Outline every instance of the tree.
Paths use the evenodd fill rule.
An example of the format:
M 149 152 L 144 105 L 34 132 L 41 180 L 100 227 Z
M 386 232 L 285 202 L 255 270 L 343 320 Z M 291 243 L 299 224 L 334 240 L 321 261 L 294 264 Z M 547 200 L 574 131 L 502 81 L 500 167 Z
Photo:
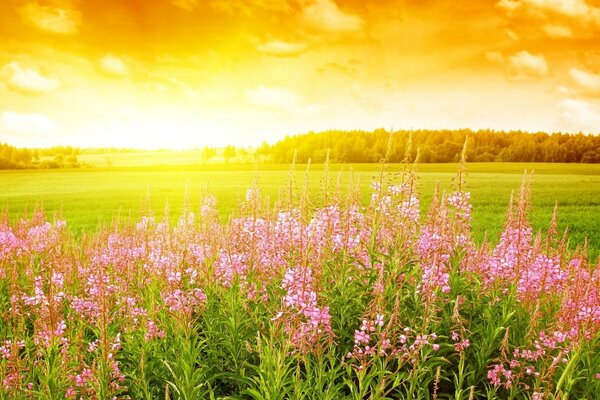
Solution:
M 236 153 L 236 149 L 233 145 L 229 145 L 227 146 L 226 146 L 223 152 L 223 156 L 225 160 L 226 163 L 228 163 L 230 159 L 236 156 L 237 152 Z
M 205 146 L 201 154 L 201 159 L 203 164 L 205 164 L 209 162 L 212 158 L 216 156 L 216 149 Z

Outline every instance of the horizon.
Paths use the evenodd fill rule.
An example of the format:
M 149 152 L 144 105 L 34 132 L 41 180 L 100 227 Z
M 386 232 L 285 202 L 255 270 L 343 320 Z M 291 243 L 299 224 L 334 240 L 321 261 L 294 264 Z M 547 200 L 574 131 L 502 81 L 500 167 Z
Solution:
M 391 135 L 406 133 L 421 132 L 440 132 L 447 131 L 453 133 L 467 131 L 466 135 L 475 134 L 488 131 L 494 134 L 501 134 L 524 133 L 528 135 L 532 135 L 541 134 L 550 136 L 555 135 L 566 135 L 573 136 L 577 135 L 590 136 L 599 136 L 599 133 L 580 132 L 564 132 L 556 131 L 552 132 L 538 131 L 512 130 L 501 130 L 485 129 L 473 130 L 469 128 L 445 129 L 409 129 L 387 130 L 381 127 L 370 130 L 343 130 L 333 129 L 321 131 L 311 131 L 291 134 L 287 134 L 271 142 L 264 140 L 258 143 L 246 145 L 238 145 L 231 143 L 220 144 L 215 146 L 205 145 L 200 145 L 192 147 L 120 147 L 113 146 L 101 147 L 92 146 L 88 147 L 77 146 L 67 143 L 61 143 L 44 146 L 16 146 L 12 143 L 0 141 L 0 145 L 6 145 L 15 147 L 19 149 L 42 150 L 49 150 L 55 148 L 70 148 L 87 151 L 92 151 L 96 150 L 101 151 L 111 150 L 115 152 L 121 152 L 125 153 L 130 152 L 180 152 L 201 151 L 206 148 L 221 150 L 231 146 L 237 149 L 255 150 L 265 144 L 269 146 L 273 146 L 288 138 L 300 137 L 312 134 L 326 134 L 334 132 L 348 133 L 359 131 L 371 134 L 381 130 Z
M 256 146 L 302 132 L 331 130 L 371 130 L 384 126 L 400 129 L 486 129 L 598 134 L 600 124 L 600 56 L 595 45 L 600 37 L 600 1 L 507 0 L 455 2 L 384 1 L 368 4 L 354 0 L 266 0 L 232 1 L 165 0 L 154 2 L 105 1 L 102 5 L 76 0 L 7 0 L 0 7 L 0 141 L 19 147 L 48 147 L 66 145 L 84 148 L 131 147 L 143 149 L 182 149 L 209 146 Z

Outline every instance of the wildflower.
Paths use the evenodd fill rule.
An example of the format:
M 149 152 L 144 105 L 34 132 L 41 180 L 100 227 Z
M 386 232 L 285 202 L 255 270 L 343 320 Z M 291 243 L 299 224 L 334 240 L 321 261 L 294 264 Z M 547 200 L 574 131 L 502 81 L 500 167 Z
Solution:
M 369 343 L 370 339 L 370 337 L 367 333 L 362 330 L 355 330 L 354 337 L 354 341 L 356 345 L 359 345 L 365 343 Z
M 503 386 L 506 388 L 510 388 L 512 384 L 512 371 L 505 369 L 502 364 L 497 364 L 492 366 L 492 367 L 488 372 L 488 378 L 493 385 L 498 386 Z

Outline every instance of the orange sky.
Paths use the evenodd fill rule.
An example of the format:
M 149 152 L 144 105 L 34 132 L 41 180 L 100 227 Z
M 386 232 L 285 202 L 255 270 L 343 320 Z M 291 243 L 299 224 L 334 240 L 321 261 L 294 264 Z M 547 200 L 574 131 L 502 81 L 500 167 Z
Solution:
M 478 128 L 598 132 L 600 128 L 600 1 L 580 0 L 425 0 L 385 1 L 335 0 L 40 0 L 36 1 L 2 0 L 0 4 L 0 141 L 20 146 L 46 146 L 50 145 L 164 147 L 174 148 L 224 144 L 251 145 L 310 130 L 394 128 Z

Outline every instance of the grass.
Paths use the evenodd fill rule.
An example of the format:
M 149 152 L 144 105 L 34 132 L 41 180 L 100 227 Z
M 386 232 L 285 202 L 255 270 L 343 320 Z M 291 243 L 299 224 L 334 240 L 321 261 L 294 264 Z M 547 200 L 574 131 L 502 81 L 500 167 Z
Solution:
M 342 197 L 327 184 L 328 207 L 321 208 L 324 193 L 319 190 L 320 166 L 307 176 L 311 195 L 284 199 L 278 214 L 266 207 L 258 191 L 251 191 L 231 220 L 223 222 L 209 200 L 195 219 L 189 214 L 174 225 L 165 224 L 160 217 L 129 221 L 76 238 L 65 231 L 64 221 L 47 222 L 39 212 L 12 225 L 0 222 L 0 302 L 4 311 L 0 323 L 0 399 L 232 399 L 438 399 L 600 399 L 600 270 L 564 247 L 553 232 L 536 240 L 527 219 L 532 186 L 524 185 L 510 211 L 500 244 L 493 249 L 472 243 L 470 206 L 462 190 L 442 201 L 434 200 L 426 218 L 418 219 L 412 178 L 409 185 L 382 185 L 368 205 L 362 209 L 368 193 L 366 185 L 376 173 L 377 165 L 358 168 L 363 197 L 350 185 L 352 196 Z M 185 170 L 164 168 L 99 171 L 70 171 L 3 175 L 14 180 L 4 191 L 16 190 L 15 179 L 29 177 L 29 186 L 20 183 L 22 191 L 50 192 L 76 216 L 79 212 L 75 203 L 63 202 L 73 191 L 96 199 L 143 201 L 148 183 L 162 201 L 168 196 L 156 188 L 170 188 L 178 206 L 186 185 L 195 193 L 202 185 L 222 190 L 219 195 L 231 201 L 222 205 L 221 217 L 227 220 L 227 208 L 253 179 L 252 168 L 227 165 Z M 593 178 L 585 185 L 576 183 L 597 175 L 584 168 L 576 172 L 541 165 L 535 194 L 541 198 L 566 194 L 573 202 L 573 187 L 593 200 Z M 519 166 L 507 165 L 501 173 L 474 164 L 470 178 L 475 196 L 492 204 L 520 182 Z M 421 173 L 422 191 L 429 195 L 437 178 L 447 186 L 453 178 L 449 166 L 424 166 Z M 286 179 L 286 166 L 264 166 L 259 173 L 264 190 L 275 194 Z M 498 212 L 483 211 L 477 223 L 483 228 L 486 215 L 501 217 L 505 205 L 497 204 Z M 96 203 L 95 209 L 115 213 L 110 204 Z M 84 208 L 96 212 L 83 198 Z M 294 176 L 301 185 L 302 172 Z
M 78 161 L 84 164 L 102 168 L 111 167 L 137 167 L 163 165 L 187 165 L 196 164 L 200 162 L 202 158 L 202 150 L 173 151 L 165 150 L 163 151 L 136 151 L 124 153 L 88 154 L 82 154 L 78 156 Z
M 208 192 L 215 196 L 221 216 L 226 219 L 237 206 L 246 189 L 256 178 L 265 195 L 273 201 L 286 184 L 289 165 L 259 165 L 210 164 L 203 166 L 151 166 L 56 170 L 0 171 L 0 207 L 5 207 L 13 220 L 40 205 L 49 213 L 60 211 L 74 233 L 95 231 L 99 225 L 108 223 L 119 215 L 136 218 L 149 195 L 153 211 L 161 215 L 167 203 L 176 218 L 187 193 L 193 209 L 198 207 L 200 194 Z M 592 258 L 598 257 L 600 246 L 600 165 L 517 163 L 474 163 L 468 165 L 468 189 L 472 196 L 475 239 L 480 241 L 486 233 L 494 242 L 500 231 L 511 192 L 518 189 L 524 170 L 534 171 L 532 223 L 536 230 L 546 228 L 556 202 L 559 206 L 559 227 L 564 230 L 568 225 L 571 244 L 581 244 L 587 236 Z M 437 182 L 446 190 L 456 171 L 456 164 L 425 164 L 419 166 L 420 187 L 423 212 L 429 202 Z M 341 171 L 344 183 L 350 179 L 350 171 L 359 182 L 364 203 L 368 200 L 370 182 L 378 175 L 380 165 L 363 165 L 331 165 L 330 170 L 335 181 Z M 306 174 L 306 165 L 297 165 L 295 176 L 296 184 L 301 188 L 306 175 L 309 189 L 314 194 L 319 193 L 323 170 L 323 165 L 312 165 Z M 390 165 L 388 171 L 399 171 L 400 166 Z

